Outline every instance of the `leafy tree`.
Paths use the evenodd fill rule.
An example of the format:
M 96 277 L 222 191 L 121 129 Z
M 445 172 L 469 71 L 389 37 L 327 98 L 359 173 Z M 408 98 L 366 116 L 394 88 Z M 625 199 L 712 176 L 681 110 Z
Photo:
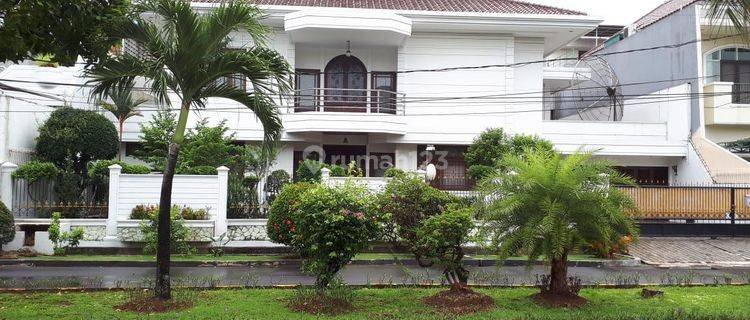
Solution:
M 134 98 L 132 94 L 133 82 L 122 87 L 115 88 L 115 89 L 107 95 L 112 102 L 101 101 L 100 104 L 102 108 L 110 112 L 118 120 L 119 138 L 119 146 L 122 147 L 123 131 L 124 122 L 128 119 L 135 116 L 141 116 L 141 113 L 137 110 L 138 106 L 146 102 L 147 98 Z M 121 152 L 118 152 L 118 160 L 121 160 Z
M 472 210 L 469 208 L 450 208 L 444 213 L 432 216 L 423 221 L 417 230 L 416 251 L 423 252 L 425 257 L 429 259 L 434 263 L 442 265 L 444 269 L 443 273 L 450 285 L 466 285 L 468 279 L 469 271 L 463 266 L 462 261 L 464 254 L 462 246 L 467 242 L 469 234 L 474 227 L 472 219 Z
M 534 136 L 522 135 L 509 135 L 500 128 L 486 130 L 479 135 L 468 148 L 464 155 L 468 168 L 468 172 L 471 177 L 478 180 L 490 175 L 497 169 L 498 162 L 507 154 L 513 154 L 518 155 L 523 153 L 525 148 L 539 148 L 551 150 L 553 147 L 551 143 L 547 141 Z
M 138 148 L 134 152 L 134 157 L 149 164 L 155 171 L 164 171 L 166 164 L 167 155 L 169 148 L 169 142 L 174 134 L 177 124 L 176 118 L 175 114 L 168 110 L 161 109 L 151 116 L 151 121 L 146 124 L 140 124 L 141 130 L 140 143 Z
M 102 96 L 138 77 L 143 77 L 157 101 L 171 106 L 169 94 L 173 92 L 180 98 L 178 122 L 170 142 L 161 191 L 158 231 L 156 294 L 163 299 L 169 299 L 171 295 L 169 272 L 170 251 L 169 233 L 170 229 L 169 210 L 171 203 L 172 183 L 181 147 L 185 140 L 185 129 L 190 109 L 204 107 L 209 97 L 218 97 L 233 100 L 253 111 L 263 126 L 265 146 L 270 150 L 281 135 L 281 121 L 273 97 L 280 93 L 289 91 L 292 71 L 285 59 L 278 53 L 266 47 L 264 41 L 269 29 L 260 23 L 263 14 L 260 10 L 241 1 L 224 2 L 209 13 L 197 13 L 192 10 L 189 2 L 180 0 L 152 0 L 137 4 L 134 17 L 126 22 L 115 26 L 114 36 L 130 40 L 144 48 L 144 55 L 135 56 L 126 53 L 107 60 L 89 70 L 88 75 L 95 86 L 92 91 L 93 96 Z M 252 45 L 234 50 L 229 50 L 230 36 L 234 32 L 246 32 L 253 40 Z M 251 92 L 232 85 L 223 78 L 240 76 L 251 84 Z
M 632 199 L 613 184 L 633 185 L 633 181 L 615 170 L 609 162 L 592 158 L 592 153 L 580 152 L 565 156 L 550 150 L 530 149 L 522 155 L 506 155 L 500 164 L 513 172 L 498 171 L 489 179 L 484 179 L 480 188 L 483 201 L 478 202 L 482 215 L 481 219 L 486 221 L 485 232 L 489 235 L 492 245 L 505 257 L 518 254 L 528 255 L 530 262 L 543 255 L 551 265 L 550 281 L 543 293 L 570 296 L 574 294 L 570 289 L 567 276 L 567 258 L 573 249 L 582 245 L 598 243 L 611 248 L 625 235 L 638 235 L 633 219 L 624 212 L 636 209 Z
M 2 246 L 10 242 L 14 239 L 15 235 L 15 231 L 14 218 L 10 210 L 6 207 L 4 203 L 0 201 L 0 251 L 1 253 Z
M 40 55 L 47 55 L 50 61 L 70 66 L 74 64 L 80 55 L 90 63 L 106 58 L 112 46 L 120 42 L 111 32 L 111 26 L 125 19 L 128 12 L 130 0 L 7 0 L 0 2 L 0 17 L 2 24 L 0 31 L 0 62 L 9 61 L 18 62 Z
M 104 116 L 93 111 L 63 107 L 54 111 L 39 129 L 39 135 L 36 139 L 37 143 L 36 150 L 40 158 L 53 163 L 60 168 L 70 167 L 74 173 L 85 177 L 89 162 L 102 159 L 106 160 L 114 158 L 117 153 L 118 145 L 118 135 L 114 125 Z

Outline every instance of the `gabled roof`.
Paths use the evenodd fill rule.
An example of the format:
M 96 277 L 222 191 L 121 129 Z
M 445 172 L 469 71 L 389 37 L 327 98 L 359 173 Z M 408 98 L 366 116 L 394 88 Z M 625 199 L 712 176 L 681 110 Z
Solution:
M 645 28 L 652 24 L 657 22 L 662 19 L 700 0 L 669 0 L 654 9 L 636 21 L 633 25 L 636 30 L 640 30 Z
M 513 0 L 247 0 L 248 3 L 260 5 L 287 6 L 314 7 L 331 7 L 365 9 L 378 9 L 412 11 L 464 12 L 491 13 L 526 14 L 569 15 L 587 15 L 584 13 L 571 10 Z M 224 0 L 192 0 L 193 2 L 206 3 L 219 3 Z

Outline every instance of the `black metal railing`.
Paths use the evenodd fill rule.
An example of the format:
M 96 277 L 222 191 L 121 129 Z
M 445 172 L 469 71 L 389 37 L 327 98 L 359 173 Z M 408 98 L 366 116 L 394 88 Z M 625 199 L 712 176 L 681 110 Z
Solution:
M 750 104 L 750 83 L 734 83 L 732 86 L 732 103 L 737 104 Z
M 403 115 L 405 108 L 405 94 L 386 90 L 376 89 L 354 89 L 332 88 L 314 88 L 294 91 L 294 99 L 293 112 L 348 112 L 373 113 Z

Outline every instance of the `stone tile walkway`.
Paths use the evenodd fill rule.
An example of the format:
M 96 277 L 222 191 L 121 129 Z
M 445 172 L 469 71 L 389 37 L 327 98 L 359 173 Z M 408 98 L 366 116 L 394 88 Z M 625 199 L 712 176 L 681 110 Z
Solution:
M 701 266 L 710 267 L 743 266 L 750 266 L 750 238 L 721 238 L 717 239 L 703 238 L 652 238 L 642 237 L 639 242 L 630 248 L 630 255 L 639 258 L 645 263 L 665 267 L 697 267 Z

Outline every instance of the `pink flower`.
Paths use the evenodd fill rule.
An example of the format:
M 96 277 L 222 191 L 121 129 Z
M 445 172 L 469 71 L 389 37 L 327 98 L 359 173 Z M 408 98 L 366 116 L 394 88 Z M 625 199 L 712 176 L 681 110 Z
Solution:
M 357 219 L 362 220 L 364 219 L 364 214 L 361 212 L 358 212 L 354 213 L 354 215 Z

